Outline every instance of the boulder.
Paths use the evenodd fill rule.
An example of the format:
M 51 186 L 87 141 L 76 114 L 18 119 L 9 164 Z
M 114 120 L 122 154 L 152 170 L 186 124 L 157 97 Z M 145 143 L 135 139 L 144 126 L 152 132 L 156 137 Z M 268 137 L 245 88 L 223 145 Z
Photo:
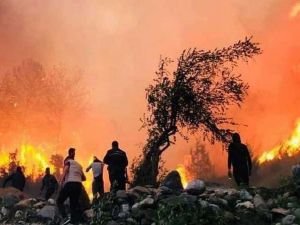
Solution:
M 245 200 L 248 201 L 253 200 L 253 197 L 247 190 L 243 189 L 240 191 L 240 198 L 241 200 Z
M 58 214 L 57 210 L 55 206 L 47 205 L 45 206 L 39 211 L 37 215 L 42 218 L 47 219 L 49 219 L 54 220 L 55 218 Z
M 185 189 L 187 193 L 194 195 L 199 195 L 201 194 L 205 191 L 206 187 L 204 181 L 200 180 L 195 180 L 193 181 L 189 182 L 186 188 Z
M 178 171 L 174 170 L 169 173 L 162 182 L 160 186 L 166 187 L 172 190 L 173 191 L 179 191 L 179 192 L 183 190 L 183 186 L 181 180 L 180 173 L 179 175 Z
M 254 207 L 253 203 L 249 201 L 245 201 L 245 202 L 238 203 L 236 206 L 236 208 L 242 208 L 253 209 Z
M 267 210 L 267 205 L 263 199 L 259 194 L 256 194 L 254 197 L 253 202 L 256 209 L 261 210 Z
M 289 215 L 285 216 L 282 220 L 282 225 L 292 225 L 294 222 L 296 218 L 294 215 Z
M 10 194 L 8 194 L 2 197 L 2 205 L 7 208 L 12 208 L 15 204 L 19 202 L 20 198 L 19 199 L 16 195 Z
M 28 198 L 30 199 L 25 199 L 18 202 L 15 206 L 16 209 L 22 209 L 30 207 L 35 203 L 37 202 L 37 200 L 33 198 Z

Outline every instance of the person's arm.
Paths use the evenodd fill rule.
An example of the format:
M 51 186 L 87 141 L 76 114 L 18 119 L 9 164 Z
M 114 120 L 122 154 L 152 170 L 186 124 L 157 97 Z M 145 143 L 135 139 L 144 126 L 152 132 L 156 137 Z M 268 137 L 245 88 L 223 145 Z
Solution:
M 65 164 L 63 171 L 62 177 L 60 183 L 61 187 L 62 186 L 65 180 L 68 173 L 69 173 L 70 163 L 68 162 L 66 163 Z
M 42 180 L 42 184 L 40 192 L 42 192 L 44 190 L 45 184 L 45 176 Z
M 231 148 L 229 145 L 228 152 L 228 177 L 231 178 L 232 176 L 231 170 L 232 160 L 232 153 Z
M 108 151 L 105 156 L 103 160 L 104 163 L 108 165 L 110 161 L 110 156 L 109 151 Z
M 248 162 L 249 175 L 251 175 L 252 169 L 252 162 L 250 154 L 248 149 L 245 145 L 247 156 L 247 164 Z
M 86 172 L 90 172 L 89 171 L 92 167 L 92 163 L 91 166 L 90 164 L 88 168 L 87 166 Z

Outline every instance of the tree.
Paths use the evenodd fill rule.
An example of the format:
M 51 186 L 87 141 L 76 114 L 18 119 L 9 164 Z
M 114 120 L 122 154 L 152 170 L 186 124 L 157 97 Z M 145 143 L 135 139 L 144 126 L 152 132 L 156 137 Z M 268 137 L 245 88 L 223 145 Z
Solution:
M 86 104 L 86 98 L 87 94 L 86 89 L 82 87 L 82 76 L 80 72 L 76 71 L 71 71 L 62 66 L 58 66 L 46 69 L 41 63 L 33 60 L 25 60 L 20 65 L 15 67 L 11 70 L 4 74 L 0 74 L 1 77 L 0 82 L 0 114 L 1 118 L 0 129 L 0 136 L 2 140 L 20 140 L 25 139 L 25 142 L 32 138 L 45 140 L 50 139 L 52 143 L 59 142 L 62 128 L 62 122 L 66 114 L 68 116 L 80 113 Z M 48 132 L 43 132 L 46 128 Z
M 64 157 L 62 155 L 58 154 L 53 154 L 52 156 L 51 154 L 50 164 L 54 166 L 54 171 L 55 169 L 54 175 L 57 177 L 55 178 L 60 178 L 62 174 L 63 165 Z
M 236 73 L 235 70 L 239 61 L 246 61 L 256 55 L 261 53 L 259 45 L 247 37 L 244 41 L 240 41 L 226 48 L 216 49 L 212 51 L 208 51 L 193 49 L 184 50 L 177 61 L 177 66 L 172 74 L 169 70 L 169 66 L 173 61 L 167 57 L 161 59 L 154 83 L 149 86 L 146 90 L 146 96 L 149 114 L 144 117 L 143 122 L 143 127 L 147 128 L 148 137 L 145 145 L 143 148 L 142 159 L 135 169 L 134 179 L 133 183 L 136 185 L 143 185 L 148 184 L 155 185 L 158 172 L 158 166 L 162 154 L 170 145 L 176 141 L 176 134 L 185 130 L 189 133 L 193 133 L 200 130 L 206 139 L 207 137 L 213 144 L 215 140 L 223 142 L 228 142 L 228 136 L 232 131 L 226 127 L 229 125 L 235 125 L 234 119 L 226 117 L 226 112 L 231 105 L 240 105 L 243 101 L 247 93 L 248 84 L 241 80 L 241 75 Z
M 206 150 L 204 145 L 198 140 L 197 139 L 195 147 L 190 149 L 189 160 L 188 164 L 185 166 L 187 170 L 189 175 L 194 179 L 203 179 L 205 180 L 213 178 L 215 175 L 215 170 L 214 166 L 211 161 L 210 158 L 208 151 Z

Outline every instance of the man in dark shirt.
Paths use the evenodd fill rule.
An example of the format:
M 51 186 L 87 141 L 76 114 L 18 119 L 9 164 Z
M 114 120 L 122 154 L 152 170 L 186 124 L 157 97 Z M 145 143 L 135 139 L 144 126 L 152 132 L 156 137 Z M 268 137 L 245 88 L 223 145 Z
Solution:
M 50 174 L 50 169 L 48 166 L 45 171 L 45 176 L 43 178 L 42 182 L 41 193 L 45 188 L 45 200 L 48 200 L 57 189 L 58 188 L 58 184 L 57 180 L 54 175 Z
M 23 190 L 25 186 L 26 180 L 25 175 L 24 175 L 21 167 L 19 165 L 16 169 L 16 171 L 10 175 L 5 179 L 3 183 L 3 187 L 5 187 L 7 182 L 11 181 L 12 187 L 13 187 L 21 191 L 23 191 Z
M 111 185 L 110 189 L 111 191 L 124 190 L 126 189 L 126 178 L 127 180 L 126 168 L 128 165 L 128 160 L 126 154 L 123 150 L 119 149 L 119 146 L 117 141 L 113 141 L 112 144 L 112 149 L 108 150 L 104 158 L 103 162 L 108 165 L 109 178 L 110 180 Z
M 249 186 L 249 176 L 251 175 L 252 165 L 251 159 L 247 146 L 241 143 L 240 135 L 238 133 L 234 133 L 232 136 L 232 143 L 230 143 L 228 151 L 228 174 L 231 178 L 231 165 L 233 168 L 233 176 L 237 185 L 239 186 L 242 184 Z

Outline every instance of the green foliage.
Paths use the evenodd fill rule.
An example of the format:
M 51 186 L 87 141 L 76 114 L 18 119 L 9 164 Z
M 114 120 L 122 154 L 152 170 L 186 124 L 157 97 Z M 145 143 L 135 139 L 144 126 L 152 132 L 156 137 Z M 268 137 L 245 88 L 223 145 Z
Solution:
M 224 224 L 222 215 L 217 215 L 212 209 L 208 207 L 204 208 L 199 204 L 187 203 L 183 203 L 179 201 L 177 203 L 167 204 L 160 204 L 157 213 L 157 224 L 160 225 L 200 225 L 198 224 L 205 225 L 212 225 L 210 224 L 219 225 Z

